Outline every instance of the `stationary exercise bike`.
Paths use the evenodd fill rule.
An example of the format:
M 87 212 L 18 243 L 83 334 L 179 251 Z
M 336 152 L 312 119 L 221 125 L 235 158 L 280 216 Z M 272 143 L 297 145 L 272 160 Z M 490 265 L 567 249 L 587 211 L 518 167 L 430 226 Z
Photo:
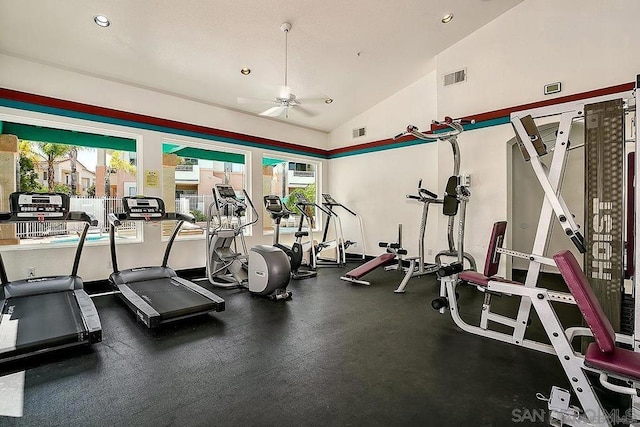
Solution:
M 267 213 L 269 214 L 275 225 L 273 246 L 279 248 L 285 252 L 289 259 L 292 279 L 299 280 L 317 276 L 317 272 L 312 270 L 300 270 L 303 259 L 303 247 L 301 241 L 302 237 L 309 235 L 309 231 L 295 231 L 295 240 L 291 247 L 279 243 L 279 238 L 280 226 L 282 219 L 288 218 L 293 212 L 286 208 L 278 195 L 266 195 L 264 198 L 264 203 Z
M 244 229 L 258 221 L 258 214 L 247 192 L 243 190 L 245 200 L 241 200 L 237 197 L 233 188 L 227 184 L 216 184 L 213 190 L 214 199 L 207 209 L 206 248 L 207 252 L 206 266 L 207 278 L 212 285 L 227 288 L 245 287 L 253 294 L 267 297 L 273 300 L 290 299 L 293 294 L 286 289 L 291 277 L 291 271 L 288 257 L 282 250 L 276 247 L 267 245 L 258 245 L 251 248 L 247 256 L 244 236 Z M 250 206 L 254 219 L 250 223 L 241 224 L 242 215 Z M 244 253 L 238 253 L 237 238 L 241 241 Z M 237 225 L 232 224 L 234 216 L 237 220 Z M 217 219 L 217 225 L 214 225 L 214 219 Z

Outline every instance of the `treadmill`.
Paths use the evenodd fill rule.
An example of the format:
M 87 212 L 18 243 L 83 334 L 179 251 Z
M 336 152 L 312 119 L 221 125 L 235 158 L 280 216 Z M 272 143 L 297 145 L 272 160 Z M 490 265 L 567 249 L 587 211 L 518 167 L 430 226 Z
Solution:
M 125 303 L 148 328 L 154 328 L 166 323 L 194 316 L 224 311 L 226 301 L 210 291 L 178 276 L 174 270 L 167 266 L 171 248 L 184 221 L 195 222 L 195 218 L 190 214 L 166 213 L 163 199 L 152 197 L 137 196 L 123 198 L 123 205 L 125 212 L 109 214 L 110 230 L 110 244 L 113 272 L 108 279 L 116 292 Z M 177 221 L 166 247 L 161 266 L 144 267 L 122 270 L 118 269 L 115 239 L 115 229 L 124 221 L 156 221 L 173 220 Z
M 97 221 L 86 213 L 69 211 L 70 200 L 68 195 L 61 193 L 38 193 L 16 192 L 10 195 L 10 213 L 0 213 L 0 224 L 10 224 L 33 221 L 45 223 L 78 221 L 86 223 L 79 238 L 71 274 L 66 276 L 33 277 L 9 282 L 1 255 L 0 262 L 0 362 L 5 362 L 77 345 L 88 345 L 102 341 L 102 329 L 97 311 L 92 301 L 83 288 L 83 281 L 77 274 L 81 255 L 89 225 L 97 225 Z

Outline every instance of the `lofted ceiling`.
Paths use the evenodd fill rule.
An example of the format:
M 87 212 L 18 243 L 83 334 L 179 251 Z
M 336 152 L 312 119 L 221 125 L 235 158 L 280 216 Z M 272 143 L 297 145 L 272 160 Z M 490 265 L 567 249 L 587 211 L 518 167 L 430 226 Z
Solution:
M 327 133 L 434 70 L 436 55 L 516 5 L 523 0 L 171 0 L 75 0 L 53 1 L 31 0 L 0 0 L 0 53 L 34 61 L 251 114 L 258 114 L 270 106 L 262 104 L 238 104 L 238 97 L 274 100 L 284 82 L 285 62 L 285 33 L 279 28 L 284 21 L 293 24 L 288 36 L 288 85 L 298 98 L 330 97 L 334 103 L 301 104 L 311 115 L 292 109 L 287 116 L 272 118 Z M 106 28 L 98 27 L 92 18 L 99 13 L 107 16 L 112 24 Z M 440 22 L 445 13 L 454 13 L 454 18 L 448 25 Z M 246 77 L 239 72 L 244 66 L 252 70 Z

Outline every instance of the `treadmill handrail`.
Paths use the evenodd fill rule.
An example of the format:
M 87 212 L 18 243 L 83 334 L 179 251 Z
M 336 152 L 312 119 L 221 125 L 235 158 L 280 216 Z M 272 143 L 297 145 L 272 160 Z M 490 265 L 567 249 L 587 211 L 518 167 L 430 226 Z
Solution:
M 121 224 L 120 216 L 123 215 L 126 219 L 126 214 L 124 213 L 117 213 L 119 214 L 113 213 L 108 213 L 108 219 L 111 226 L 117 227 L 121 225 Z
M 162 267 L 167 267 L 168 261 L 172 247 L 181 227 L 185 221 L 192 223 L 196 222 L 195 217 L 191 214 L 172 212 L 164 212 L 161 217 L 135 218 L 131 218 L 129 214 L 125 212 L 120 212 L 116 213 L 109 213 L 108 218 L 110 225 L 109 231 L 110 245 L 110 249 L 113 271 L 115 273 L 119 272 L 117 261 L 117 254 L 115 242 L 115 228 L 122 225 L 122 221 L 137 221 L 154 222 L 171 220 L 176 221 L 172 234 L 166 246 L 162 262 Z
M 166 220 L 174 220 L 187 222 L 191 223 L 195 223 L 196 221 L 195 217 L 192 214 L 188 213 L 166 212 L 164 218 L 161 219 Z
M 303 211 L 305 210 L 300 208 L 300 206 L 305 207 L 309 206 L 313 206 L 317 207 L 317 208 L 328 216 L 333 216 L 337 214 L 323 206 L 319 205 L 318 204 L 314 202 L 304 201 L 296 201 L 295 206 L 304 216 L 308 217 L 308 215 Z
M 98 221 L 94 215 L 88 213 L 83 211 L 70 211 L 68 215 L 66 220 L 70 221 L 74 221 L 85 222 L 92 226 L 98 226 Z

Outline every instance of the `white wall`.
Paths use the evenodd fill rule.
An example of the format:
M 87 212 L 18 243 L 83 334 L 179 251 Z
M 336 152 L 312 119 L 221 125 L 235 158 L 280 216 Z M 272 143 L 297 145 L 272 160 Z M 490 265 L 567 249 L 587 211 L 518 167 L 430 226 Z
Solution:
M 5 56 L 0 56 L 3 71 L 0 75 L 0 87 L 6 88 L 153 116 L 260 136 L 303 145 L 326 148 L 326 134 L 248 115 L 224 110 L 194 102 L 83 75 Z M 162 143 L 164 139 L 177 140 L 207 148 L 215 147 L 246 151 L 249 168 L 249 193 L 259 208 L 262 201 L 262 156 L 263 150 L 162 133 L 14 109 L 0 106 L 0 119 L 133 138 L 137 139 L 138 169 L 162 171 Z M 74 252 L 74 247 L 47 249 L 0 247 L 10 280 L 25 277 L 28 267 L 36 267 L 36 275 L 69 274 Z M 120 269 L 143 265 L 158 265 L 161 261 L 165 243 L 161 241 L 160 228 L 156 225 L 146 225 L 143 243 L 121 245 L 118 249 Z M 88 244 L 85 248 L 79 273 L 86 281 L 106 279 L 111 271 L 108 265 L 109 255 L 108 246 L 101 244 Z M 177 269 L 205 266 L 205 252 L 204 239 L 175 242 L 169 265 Z M 248 245 L 270 244 L 273 236 L 263 236 L 262 221 L 253 226 L 253 235 L 247 239 Z M 149 196 L 161 196 L 161 189 L 145 187 L 140 173 L 137 187 Z M 321 170 L 326 171 L 326 161 L 320 161 Z M 324 181 L 320 183 L 320 190 L 326 187 L 326 172 Z M 301 159 L 311 159 L 301 155 Z
M 633 81 L 640 68 L 640 57 L 635 54 L 637 17 L 640 13 L 640 2 L 625 0 L 606 2 L 595 0 L 578 1 L 526 0 L 437 56 L 435 71 L 330 133 L 328 147 L 333 148 L 390 138 L 411 123 L 425 129 L 430 120 L 446 116 L 459 117 L 601 88 Z M 376 254 L 375 242 L 392 237 L 397 223 L 420 219 L 402 198 L 415 187 L 415 179 L 421 176 L 440 195 L 453 168 L 450 144 L 438 143 L 436 157 L 432 151 L 436 144 L 415 149 L 397 149 L 330 160 L 330 188 L 335 197 L 345 203 L 352 199 L 365 221 L 368 254 Z M 465 249 L 475 257 L 479 268 L 483 267 L 491 226 L 494 221 L 508 219 L 508 160 L 511 155 L 506 143 L 515 136 L 509 124 L 462 133 L 458 140 L 461 154 L 461 172 L 470 174 L 472 196 L 468 206 Z M 433 213 L 429 223 L 427 246 L 437 251 L 446 247 L 446 217 Z M 394 209 L 378 215 L 382 202 L 376 205 L 358 196 L 364 187 L 393 201 Z M 443 88 L 442 75 L 462 68 L 467 68 L 468 82 Z M 560 94 L 544 97 L 543 84 L 562 81 L 563 90 Z M 411 252 L 418 249 L 411 246 L 417 237 L 417 230 L 406 229 L 405 241 Z M 368 137 L 352 139 L 351 129 L 367 125 Z
M 336 200 L 357 212 L 363 219 L 367 254 L 376 255 L 384 251 L 377 246 L 379 241 L 396 241 L 398 224 L 403 224 L 403 244 L 411 255 L 417 255 L 419 230 L 422 204 L 416 201 L 406 199 L 405 195 L 417 192 L 418 179 L 423 179 L 423 186 L 437 193 L 441 193 L 437 184 L 437 168 L 438 146 L 434 143 L 413 146 L 330 160 L 329 190 Z M 328 142 L 332 148 L 358 143 L 390 138 L 404 130 L 409 123 L 426 130 L 435 116 L 435 73 L 431 73 L 330 133 Z M 437 213 L 431 212 L 429 216 L 425 249 L 438 249 L 432 245 L 436 231 Z M 343 224 L 345 239 L 358 240 L 357 222 L 344 219 Z M 352 140 L 352 128 L 367 126 L 368 136 Z M 440 211 L 441 206 L 431 206 L 432 211 Z M 359 248 L 348 251 L 358 252 Z
M 459 117 L 591 90 L 633 81 L 640 70 L 640 58 L 636 54 L 636 18 L 640 12 L 640 3 L 630 0 L 603 2 L 596 0 L 576 1 L 526 0 L 437 56 L 437 116 Z M 491 227 L 494 221 L 507 219 L 508 176 L 506 167 L 507 157 L 511 155 L 505 143 L 514 136 L 510 124 L 464 133 L 459 139 L 462 157 L 461 171 L 472 174 L 472 199 L 469 205 L 466 244 L 482 268 Z M 442 74 L 467 67 L 468 82 L 444 88 L 442 84 Z M 439 172 L 441 188 L 449 174 L 450 151 L 440 149 L 439 165 L 445 165 Z M 547 97 L 543 96 L 543 84 L 561 81 L 563 86 L 560 94 Z M 565 187 L 565 192 L 584 191 L 579 182 L 576 189 Z M 443 217 L 438 224 L 441 229 L 447 225 Z
M 433 118 L 436 97 L 435 88 L 435 72 L 432 72 L 363 113 L 341 125 L 330 133 L 328 139 L 329 149 L 336 148 L 391 138 L 406 129 L 407 125 L 411 124 L 427 130 Z M 364 127 L 368 128 L 365 136 L 352 139 L 352 129 Z
M 633 81 L 640 68 L 640 58 L 637 54 L 637 18 L 640 13 L 640 2 L 633 0 L 614 0 L 605 2 L 597 0 L 526 0 L 437 56 L 438 88 L 438 111 L 440 115 L 462 116 L 595 89 Z M 441 82 L 442 74 L 465 67 L 468 73 L 468 82 L 443 88 Z M 543 84 L 562 81 L 562 90 L 560 94 L 544 97 Z

